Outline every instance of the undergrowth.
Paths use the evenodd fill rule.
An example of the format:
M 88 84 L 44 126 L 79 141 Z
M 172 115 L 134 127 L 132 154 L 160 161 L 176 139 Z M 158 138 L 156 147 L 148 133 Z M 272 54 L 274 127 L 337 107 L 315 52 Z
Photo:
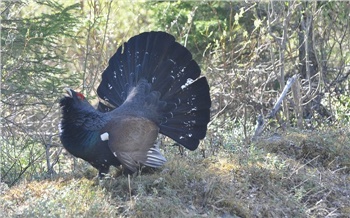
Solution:
M 238 149 L 231 150 L 220 148 L 216 154 L 203 157 L 203 151 L 187 152 L 181 155 L 176 147 L 166 146 L 165 156 L 169 159 L 165 166 L 157 170 L 142 170 L 136 175 L 130 177 L 122 176 L 119 169 L 112 170 L 110 176 L 102 181 L 95 178 L 96 173 L 95 169 L 83 167 L 75 172 L 55 176 L 55 178 L 32 181 L 25 181 L 11 188 L 1 184 L 1 202 L 4 217 L 204 217 L 347 217 L 350 213 L 350 189 L 349 162 L 350 158 L 349 131 L 339 130 L 332 130 L 312 132 L 289 129 L 288 131 L 276 133 L 262 138 L 257 142 L 245 145 Z

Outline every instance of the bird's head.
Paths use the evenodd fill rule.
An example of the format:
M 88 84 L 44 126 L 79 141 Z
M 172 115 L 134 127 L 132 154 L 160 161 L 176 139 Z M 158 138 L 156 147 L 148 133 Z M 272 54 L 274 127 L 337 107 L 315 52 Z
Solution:
M 80 110 L 78 109 L 88 108 L 92 107 L 88 101 L 86 99 L 83 94 L 79 92 L 75 92 L 75 91 L 69 88 L 65 88 L 65 92 L 66 92 L 64 96 L 60 101 L 60 105 L 63 111 L 63 112 L 67 112 L 76 109 Z

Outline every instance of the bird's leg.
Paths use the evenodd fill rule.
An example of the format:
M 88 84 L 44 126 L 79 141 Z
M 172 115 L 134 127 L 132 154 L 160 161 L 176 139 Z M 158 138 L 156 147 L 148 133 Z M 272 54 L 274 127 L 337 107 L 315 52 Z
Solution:
M 122 167 L 122 173 L 124 176 L 133 175 L 134 173 L 134 172 L 130 170 L 125 167 Z

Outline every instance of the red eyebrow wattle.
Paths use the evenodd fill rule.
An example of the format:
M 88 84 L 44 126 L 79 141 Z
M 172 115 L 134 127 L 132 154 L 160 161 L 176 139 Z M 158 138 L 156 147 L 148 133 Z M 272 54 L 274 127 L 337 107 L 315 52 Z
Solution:
M 77 95 L 80 99 L 84 100 L 82 99 L 85 99 L 84 95 L 81 93 L 77 93 Z

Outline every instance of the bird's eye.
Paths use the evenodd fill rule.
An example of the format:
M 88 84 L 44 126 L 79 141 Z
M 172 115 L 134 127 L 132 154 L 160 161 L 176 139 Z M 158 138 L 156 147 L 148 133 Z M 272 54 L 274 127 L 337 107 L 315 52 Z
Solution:
M 84 95 L 80 93 L 77 93 L 77 95 L 78 99 L 83 100 L 85 99 Z

